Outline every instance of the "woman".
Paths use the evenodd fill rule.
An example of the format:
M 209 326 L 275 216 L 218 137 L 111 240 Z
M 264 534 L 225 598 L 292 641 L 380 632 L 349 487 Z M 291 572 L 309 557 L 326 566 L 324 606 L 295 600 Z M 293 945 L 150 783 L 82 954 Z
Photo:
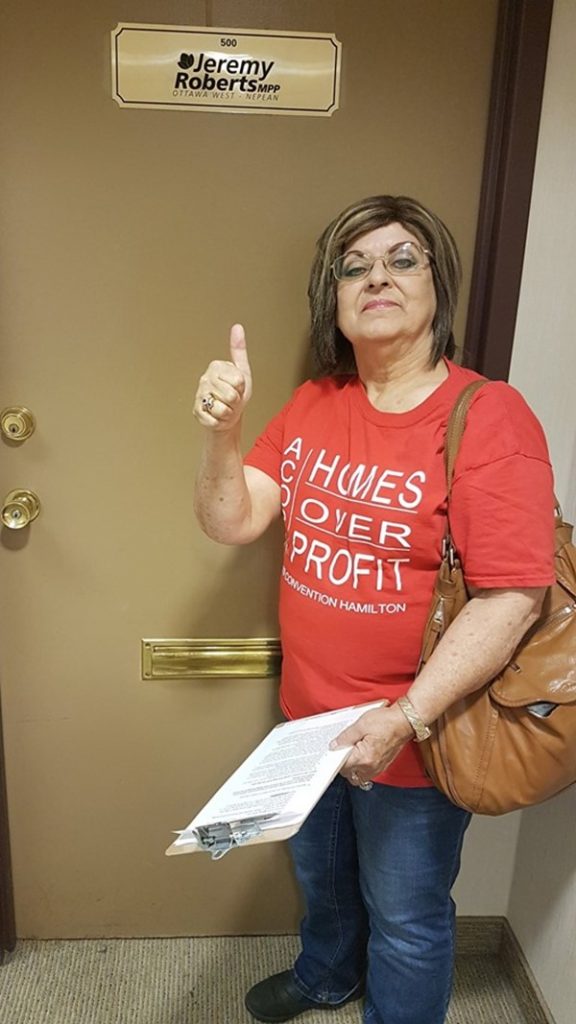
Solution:
M 293 718 L 383 698 L 383 707 L 366 713 L 338 739 L 354 747 L 344 768 L 291 844 L 296 872 L 308 907 L 301 929 L 302 951 L 293 967 L 253 986 L 245 1004 L 257 1021 L 287 1021 L 312 1008 L 342 1005 L 365 994 L 364 1024 L 443 1024 L 450 996 L 454 946 L 454 906 L 451 896 L 469 816 L 435 789 L 425 773 L 418 747 L 430 724 L 457 699 L 483 685 L 500 670 L 537 617 L 546 587 L 553 582 L 553 496 L 551 471 L 543 431 L 519 394 L 503 382 L 488 383 L 473 398 L 456 469 L 451 506 L 452 534 L 463 563 L 472 599 L 452 624 L 426 666 L 417 674 L 422 635 L 439 561 L 447 504 L 442 449 L 448 417 L 460 391 L 479 375 L 449 361 L 454 353 L 452 326 L 461 268 L 454 240 L 441 220 L 413 199 L 377 195 L 349 207 L 332 222 L 319 240 L 309 287 L 313 345 L 321 376 L 302 385 L 258 440 L 243 463 L 240 447 L 240 418 L 253 389 L 244 333 L 238 324 L 231 331 L 231 361 L 211 363 L 198 388 L 194 414 L 205 429 L 205 446 L 197 483 L 196 509 L 201 525 L 210 537 L 227 544 L 256 540 L 278 514 L 284 517 L 286 540 L 280 595 L 283 665 L 280 699 L 284 714 Z

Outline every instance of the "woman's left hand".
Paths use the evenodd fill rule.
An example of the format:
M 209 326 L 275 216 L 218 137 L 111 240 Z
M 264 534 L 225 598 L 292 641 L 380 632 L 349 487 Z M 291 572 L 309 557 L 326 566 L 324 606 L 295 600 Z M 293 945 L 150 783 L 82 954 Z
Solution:
M 369 711 L 362 715 L 357 722 L 340 733 L 330 745 L 332 749 L 353 744 L 353 748 L 340 773 L 352 784 L 358 786 L 364 785 L 388 767 L 405 745 L 415 736 L 411 727 L 401 710 L 392 706 Z

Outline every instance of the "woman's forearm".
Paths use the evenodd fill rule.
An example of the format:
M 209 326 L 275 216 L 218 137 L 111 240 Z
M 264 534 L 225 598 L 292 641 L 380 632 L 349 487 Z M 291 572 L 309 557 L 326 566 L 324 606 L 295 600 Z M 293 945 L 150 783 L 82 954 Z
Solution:
M 457 700 L 473 692 L 495 677 L 508 662 L 523 636 L 538 617 L 545 589 L 499 590 L 482 591 L 469 602 L 452 623 L 433 654 L 414 681 L 407 694 L 424 722 L 431 723 Z
M 242 415 L 252 393 L 252 375 L 248 358 L 244 328 L 236 323 L 230 331 L 230 361 L 213 360 L 200 378 L 194 402 L 194 415 L 204 429 L 204 441 L 199 468 L 196 476 L 194 506 L 200 525 L 209 537 L 224 544 L 243 544 L 257 539 L 280 512 L 280 488 L 272 478 L 254 468 L 244 467 L 240 443 Z
M 211 538 L 222 543 L 235 544 L 246 542 L 251 539 L 250 528 L 252 513 L 252 503 L 245 477 L 240 442 L 240 428 L 229 432 L 211 432 L 206 435 L 196 478 L 194 505 L 196 514 L 203 530 Z
M 496 675 L 506 665 L 525 632 L 537 618 L 545 589 L 481 591 L 465 607 L 450 626 L 434 653 L 412 684 L 407 694 L 422 721 L 430 725 L 456 701 L 478 689 Z M 331 746 L 354 745 L 354 749 L 342 770 L 347 777 L 369 779 L 385 769 L 414 736 L 412 728 L 400 707 L 395 704 L 363 714 L 356 723 L 338 736 Z

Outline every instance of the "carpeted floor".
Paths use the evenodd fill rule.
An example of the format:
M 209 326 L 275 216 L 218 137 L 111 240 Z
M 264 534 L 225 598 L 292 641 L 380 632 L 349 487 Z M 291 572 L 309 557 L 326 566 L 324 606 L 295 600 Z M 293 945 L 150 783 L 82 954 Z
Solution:
M 54 941 L 22 941 L 0 969 L 0 1024 L 248 1024 L 252 1020 L 243 1007 L 243 996 L 248 987 L 262 977 L 290 966 L 299 942 L 294 936 L 271 937 Z M 527 1024 L 509 981 L 505 977 L 498 956 L 461 955 L 457 961 L 455 989 L 447 1024 Z M 361 1024 L 360 1002 L 337 1011 L 309 1012 L 300 1019 L 307 1024 Z

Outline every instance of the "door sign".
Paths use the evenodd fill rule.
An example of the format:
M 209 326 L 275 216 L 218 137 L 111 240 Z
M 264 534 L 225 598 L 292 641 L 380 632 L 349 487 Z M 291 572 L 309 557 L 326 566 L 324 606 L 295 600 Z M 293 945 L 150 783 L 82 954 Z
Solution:
M 333 34 L 188 27 L 120 23 L 112 33 L 112 96 L 120 106 L 236 113 L 255 113 L 309 116 L 331 116 L 339 104 L 341 45 Z

